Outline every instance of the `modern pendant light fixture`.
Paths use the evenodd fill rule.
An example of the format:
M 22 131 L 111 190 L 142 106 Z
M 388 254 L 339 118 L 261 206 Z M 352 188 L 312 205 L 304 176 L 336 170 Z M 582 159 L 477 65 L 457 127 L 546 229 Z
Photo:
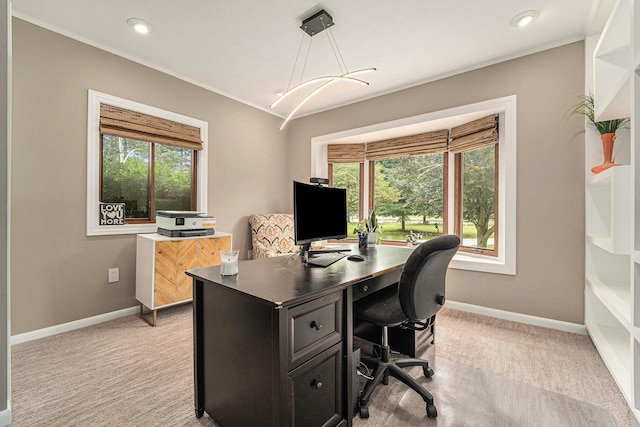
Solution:
M 332 32 L 330 28 L 334 25 L 333 18 L 324 10 L 321 11 L 303 20 L 300 28 L 304 31 L 289 82 L 289 88 L 285 91 L 275 91 L 277 98 L 269 107 L 274 108 L 284 100 L 290 98 L 296 93 L 299 97 L 291 110 L 281 125 L 280 130 L 282 130 L 293 116 L 310 100 L 320 92 L 337 82 L 353 83 L 363 85 L 370 85 L 365 81 L 355 77 L 361 74 L 375 71 L 375 68 L 369 68 L 353 71 L 349 71 L 346 66 Z M 304 74 L 311 47 L 311 42 L 309 42 L 300 78 L 300 82 L 292 86 L 292 81 L 300 56 L 304 40 L 306 36 L 312 37 L 326 30 L 327 39 L 331 47 L 340 71 L 339 74 L 316 77 L 303 81 Z M 307 92 L 303 91 L 307 88 Z

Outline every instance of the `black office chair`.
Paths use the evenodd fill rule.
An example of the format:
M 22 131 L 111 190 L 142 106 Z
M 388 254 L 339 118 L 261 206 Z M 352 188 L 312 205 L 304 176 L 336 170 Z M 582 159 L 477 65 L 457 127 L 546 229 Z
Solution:
M 388 327 L 398 327 L 416 330 L 434 329 L 435 316 L 445 302 L 445 276 L 449 264 L 460 244 L 460 239 L 453 235 L 445 235 L 426 241 L 414 250 L 406 262 L 397 286 L 388 287 L 354 303 L 354 317 L 373 324 L 382 327 L 382 343 L 379 350 L 379 357 L 372 359 L 362 359 L 363 363 L 374 368 L 373 379 L 368 380 L 359 401 L 360 418 L 369 418 L 368 403 L 373 390 L 379 383 L 388 384 L 388 375 L 393 376 L 420 394 L 426 404 L 426 411 L 429 418 L 435 418 L 437 414 L 432 395 L 401 368 L 413 366 L 422 366 L 425 377 L 429 378 L 434 374 L 426 360 L 416 359 L 403 359 L 389 360 Z

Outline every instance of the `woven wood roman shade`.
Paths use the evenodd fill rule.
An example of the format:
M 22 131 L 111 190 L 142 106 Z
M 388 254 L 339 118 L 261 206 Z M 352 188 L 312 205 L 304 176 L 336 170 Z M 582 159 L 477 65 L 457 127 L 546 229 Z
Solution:
M 447 149 L 448 129 L 415 135 L 407 136 L 369 143 L 367 145 L 365 155 L 368 160 L 375 160 L 428 154 L 445 152 Z
M 203 142 L 200 137 L 200 128 L 160 118 L 105 104 L 100 104 L 100 133 L 121 137 L 141 140 L 195 150 L 202 150 Z
M 474 149 L 498 143 L 498 115 L 492 115 L 453 128 L 451 129 L 450 140 L 448 147 L 449 152 L 458 153 L 464 151 Z
M 328 146 L 328 163 L 360 163 L 364 162 L 365 146 L 364 144 L 332 144 Z

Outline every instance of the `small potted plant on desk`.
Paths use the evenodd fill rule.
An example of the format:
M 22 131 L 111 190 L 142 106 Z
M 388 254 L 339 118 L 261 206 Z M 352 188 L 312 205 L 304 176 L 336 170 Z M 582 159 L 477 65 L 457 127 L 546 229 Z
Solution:
M 409 236 L 408 234 L 406 238 L 407 242 L 407 247 L 412 248 L 416 248 L 419 244 L 418 240 L 422 238 L 422 237 L 421 233 L 415 232 L 411 230 Z
M 369 216 L 361 221 L 358 226 L 354 231 L 358 236 L 358 244 L 360 248 L 371 246 L 377 244 L 379 238 L 378 233 L 383 233 L 382 227 L 378 224 L 374 209 Z

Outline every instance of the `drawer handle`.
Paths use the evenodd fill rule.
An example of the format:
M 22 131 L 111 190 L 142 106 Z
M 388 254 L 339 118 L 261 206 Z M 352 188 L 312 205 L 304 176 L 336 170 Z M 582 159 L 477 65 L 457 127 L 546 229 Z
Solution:
M 362 285 L 360 288 L 361 291 L 363 292 L 367 292 L 369 288 L 368 285 Z
M 320 330 L 321 329 L 323 325 L 320 323 L 315 322 L 317 321 L 312 321 L 310 325 L 310 327 L 316 329 L 316 330 Z
M 323 387 L 323 383 L 322 382 L 315 379 L 313 379 L 311 384 L 312 386 L 313 387 L 319 390 Z

